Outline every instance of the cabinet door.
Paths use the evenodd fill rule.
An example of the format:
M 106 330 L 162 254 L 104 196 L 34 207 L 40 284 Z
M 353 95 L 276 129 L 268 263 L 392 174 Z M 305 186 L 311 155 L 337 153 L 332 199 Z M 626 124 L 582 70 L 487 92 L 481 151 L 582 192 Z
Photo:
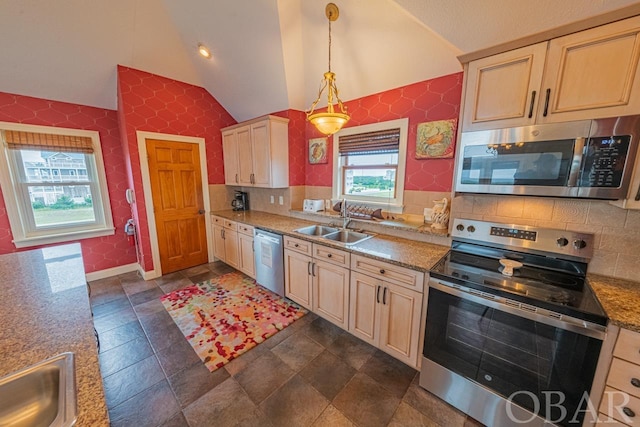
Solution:
M 293 251 L 285 250 L 284 253 L 285 275 L 285 296 L 306 308 L 312 311 L 312 290 L 310 270 L 311 264 L 311 258 Z
M 463 131 L 517 126 L 533 124 L 535 120 L 536 105 L 539 101 L 540 97 L 539 89 L 542 81 L 547 42 L 533 45 L 478 60 L 469 63 L 466 78 L 466 87 L 464 103 Z
M 640 109 L 640 75 L 636 73 L 640 56 L 640 17 L 632 18 L 554 39 L 550 41 L 545 74 L 543 83 L 544 97 L 549 90 L 549 100 L 546 116 L 544 109 L 544 99 L 539 103 L 538 122 L 553 122 L 637 114 Z
M 327 262 L 314 260 L 312 273 L 313 277 L 312 284 L 312 302 L 313 312 L 344 329 L 348 329 L 349 301 L 349 269 L 337 266 Z
M 239 180 L 239 184 L 242 185 L 248 186 L 252 185 L 252 174 L 253 174 L 251 132 L 250 126 L 246 126 L 236 129 L 237 137 L 238 170 Z
M 253 236 L 242 234 L 238 234 L 239 252 L 239 269 L 250 277 L 255 278 L 255 261 L 254 257 Z
M 223 143 L 223 156 L 225 179 L 225 185 L 239 185 L 237 143 L 237 134 L 235 130 L 226 132 L 222 134 Z
M 239 269 L 239 261 L 238 254 L 239 256 L 238 241 L 238 235 L 237 231 L 233 230 L 225 229 L 224 239 L 226 263 L 234 268 Z
M 270 131 L 269 120 L 251 125 L 252 150 L 253 158 L 253 184 L 256 186 L 267 187 L 271 187 L 271 158 L 272 158 L 270 142 Z
M 422 304 L 422 294 L 390 283 L 385 283 L 381 298 L 381 302 L 383 306 L 380 325 L 380 337 L 378 347 L 382 350 L 410 365 L 415 367 L 417 363 L 420 323 Z
M 213 230 L 214 256 L 221 261 L 226 262 L 225 251 L 224 229 L 222 226 L 214 225 Z
M 354 272 L 351 274 L 350 299 L 349 328 L 349 332 L 361 339 L 377 347 L 379 335 L 378 333 L 380 318 L 380 307 L 383 307 L 376 302 L 381 298 L 382 286 L 381 281 L 359 273 Z

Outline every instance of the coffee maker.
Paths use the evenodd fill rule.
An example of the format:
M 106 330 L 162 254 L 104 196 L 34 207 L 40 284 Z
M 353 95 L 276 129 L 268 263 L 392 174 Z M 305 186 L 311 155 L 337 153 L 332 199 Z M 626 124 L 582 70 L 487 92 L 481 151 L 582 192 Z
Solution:
M 232 201 L 232 207 L 234 211 L 244 211 L 249 210 L 248 197 L 246 192 L 239 191 L 235 191 L 234 195 L 234 199 Z

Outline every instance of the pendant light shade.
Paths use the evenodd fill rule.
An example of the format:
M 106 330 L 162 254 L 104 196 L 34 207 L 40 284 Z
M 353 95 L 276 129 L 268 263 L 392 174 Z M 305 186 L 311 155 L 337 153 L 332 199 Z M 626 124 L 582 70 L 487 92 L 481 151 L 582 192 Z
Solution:
M 307 119 L 322 133 L 326 135 L 331 135 L 338 131 L 347 123 L 350 118 L 345 107 L 339 97 L 337 87 L 335 81 L 335 73 L 331 72 L 331 22 L 337 20 L 339 13 L 338 7 L 334 3 L 329 3 L 326 7 L 325 12 L 329 22 L 329 59 L 328 72 L 324 72 L 324 77 L 321 83 L 318 97 L 313 103 L 310 109 L 307 113 Z M 314 113 L 315 109 L 321 98 L 325 87 L 327 90 L 327 112 L 322 112 Z M 339 110 L 337 113 L 334 108 L 334 102 L 336 102 Z

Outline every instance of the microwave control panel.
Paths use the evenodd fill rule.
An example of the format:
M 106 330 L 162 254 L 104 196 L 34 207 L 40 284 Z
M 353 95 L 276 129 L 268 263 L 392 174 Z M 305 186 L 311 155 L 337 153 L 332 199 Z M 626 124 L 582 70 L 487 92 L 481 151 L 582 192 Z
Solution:
M 591 137 L 586 144 L 583 158 L 583 162 L 579 185 L 585 187 L 620 187 L 622 180 L 625 164 L 630 145 L 631 136 L 625 135 L 623 136 L 597 137 Z

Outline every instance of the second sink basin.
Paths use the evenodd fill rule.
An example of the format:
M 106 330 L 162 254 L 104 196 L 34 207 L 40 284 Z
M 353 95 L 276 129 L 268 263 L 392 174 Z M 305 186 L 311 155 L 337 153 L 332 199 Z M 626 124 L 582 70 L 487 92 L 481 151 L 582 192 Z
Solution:
M 350 245 L 358 243 L 373 237 L 373 235 L 354 231 L 345 229 L 342 229 L 333 233 L 322 236 L 326 239 Z
M 0 426 L 13 426 L 17 427 L 38 426 L 72 426 L 75 422 L 77 414 L 74 353 L 63 353 L 59 355 L 9 375 L 0 379 Z
M 314 225 L 302 228 L 295 230 L 295 231 L 306 235 L 319 236 L 324 236 L 338 231 L 338 228 L 331 227 L 322 225 Z

